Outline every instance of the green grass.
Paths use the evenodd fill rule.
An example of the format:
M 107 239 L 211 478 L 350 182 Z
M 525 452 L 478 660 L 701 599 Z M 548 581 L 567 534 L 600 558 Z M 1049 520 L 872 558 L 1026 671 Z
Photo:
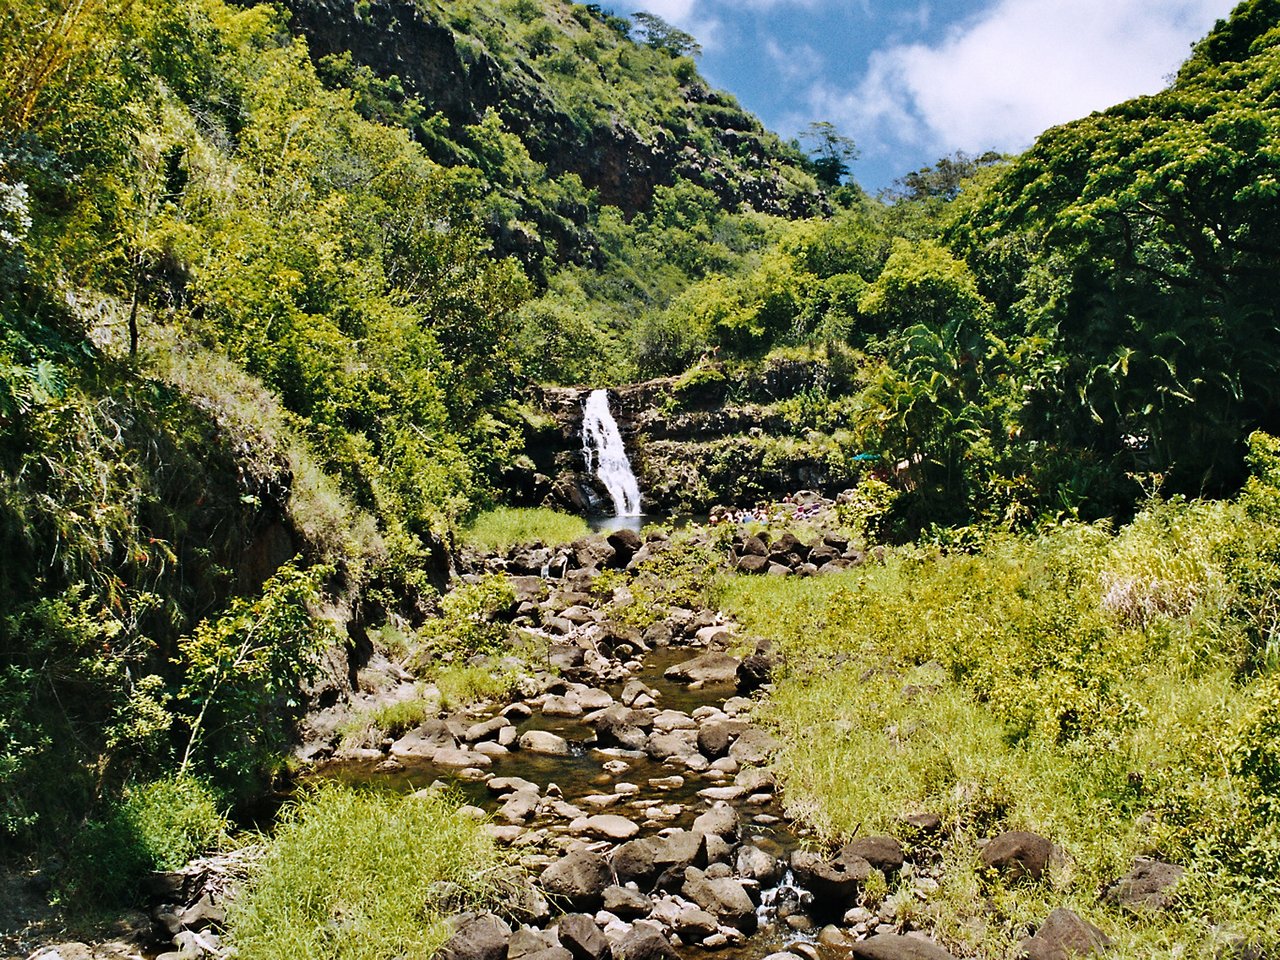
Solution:
M 470 546 L 502 553 L 513 546 L 537 543 L 553 547 L 569 543 L 589 534 L 590 528 L 583 518 L 546 508 L 519 508 L 499 507 L 481 514 L 463 531 L 462 540 Z
M 758 711 L 785 744 L 776 763 L 790 812 L 812 824 L 818 837 L 830 841 L 886 831 L 912 841 L 899 816 L 924 810 L 940 813 L 948 826 L 943 883 L 926 903 L 899 896 L 893 902 L 963 956 L 1001 958 L 1056 906 L 1069 906 L 1116 937 L 1116 957 L 1173 957 L 1239 934 L 1271 947 L 1280 891 L 1273 874 L 1280 855 L 1280 764 L 1274 744 L 1280 731 L 1280 683 L 1268 665 L 1269 638 L 1276 633 L 1265 601 L 1280 583 L 1275 524 L 1261 514 L 1256 494 L 1240 503 L 1157 503 L 1117 532 L 1104 525 L 1063 524 L 1032 537 L 994 536 L 973 555 L 908 547 L 891 552 L 884 563 L 813 580 L 729 577 L 713 588 L 712 597 L 752 633 L 772 639 L 782 659 L 776 692 Z M 978 840 L 1006 829 L 1033 829 L 1060 845 L 1064 856 L 1042 884 L 1007 889 L 977 869 Z M 1137 922 L 1104 902 L 1099 894 L 1139 856 L 1155 856 L 1185 865 L 1189 872 L 1177 904 L 1165 914 Z
M 455 801 L 433 794 L 404 796 L 327 784 L 285 812 L 263 862 L 230 913 L 228 937 L 242 960 L 295 960 L 300 957 L 322 957 L 334 960 L 429 960 L 447 937 L 445 919 L 461 905 L 493 903 L 502 859 L 480 825 L 458 814 Z

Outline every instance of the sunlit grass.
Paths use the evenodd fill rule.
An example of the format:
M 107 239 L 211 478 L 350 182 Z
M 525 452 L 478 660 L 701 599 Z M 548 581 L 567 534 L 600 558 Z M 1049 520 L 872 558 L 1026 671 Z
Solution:
M 229 918 L 229 938 L 241 960 L 294 960 L 301 957 L 323 957 L 338 960 L 384 960 L 389 957 L 429 960 L 447 938 L 445 922 L 457 900 L 482 904 L 495 899 L 494 878 L 503 862 L 491 841 L 476 822 L 458 814 L 454 801 L 432 794 L 404 796 L 327 784 L 286 811 L 263 863 L 234 905 Z
M 545 508 L 519 508 L 499 507 L 481 514 L 462 532 L 462 540 L 473 547 L 502 552 L 514 546 L 536 543 L 554 547 L 572 542 L 588 534 L 590 529 L 584 518 Z

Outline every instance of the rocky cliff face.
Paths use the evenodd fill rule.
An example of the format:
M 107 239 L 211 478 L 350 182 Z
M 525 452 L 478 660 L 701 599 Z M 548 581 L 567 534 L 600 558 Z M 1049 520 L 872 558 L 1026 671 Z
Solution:
M 747 205 L 759 211 L 789 216 L 811 215 L 826 203 L 817 188 L 797 186 L 797 178 L 785 175 L 797 158 L 780 153 L 777 140 L 767 133 L 756 118 L 694 76 L 681 89 L 683 103 L 677 117 L 650 118 L 651 134 L 615 111 L 607 122 L 584 123 L 569 104 L 558 103 L 553 88 L 536 65 L 509 49 L 499 59 L 482 42 L 455 27 L 429 5 L 402 0 L 375 0 L 353 6 L 349 0 L 283 0 L 292 15 L 291 27 L 307 38 L 313 57 L 349 52 L 355 64 L 368 67 L 381 78 L 398 77 L 407 92 L 456 125 L 474 124 L 492 107 L 552 176 L 574 172 L 601 200 L 632 214 L 648 206 L 655 188 L 682 177 L 712 190 L 727 207 Z
M 770 399 L 788 396 L 807 385 L 814 373 L 800 365 L 795 369 L 767 371 L 740 390 L 751 400 L 728 401 L 723 387 L 714 384 L 691 395 L 679 378 L 666 378 L 622 386 L 610 391 L 611 405 L 641 487 L 647 514 L 706 513 L 714 505 L 746 506 L 763 499 L 776 499 L 800 489 L 822 490 L 832 494 L 855 484 L 865 468 L 837 438 L 811 430 L 799 431 Z M 588 388 L 544 388 L 541 403 L 554 420 L 555 428 L 544 433 L 529 454 L 547 479 L 534 502 L 582 513 L 597 512 L 608 501 L 595 478 L 585 475 L 581 449 L 582 407 Z

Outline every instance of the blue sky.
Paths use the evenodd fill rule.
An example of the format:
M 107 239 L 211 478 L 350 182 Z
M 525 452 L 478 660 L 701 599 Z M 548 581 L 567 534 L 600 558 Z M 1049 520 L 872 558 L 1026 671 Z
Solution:
M 888 185 L 896 177 L 959 149 L 978 154 L 987 149 L 1019 152 L 1048 127 L 1162 88 L 1195 42 L 1234 7 L 1232 0 L 761 0 L 647 0 L 635 7 L 658 15 L 692 33 L 704 47 L 700 68 L 712 83 L 729 91 L 783 136 L 793 136 L 815 120 L 829 120 L 859 144 L 863 157 L 852 167 L 855 178 L 872 191 Z

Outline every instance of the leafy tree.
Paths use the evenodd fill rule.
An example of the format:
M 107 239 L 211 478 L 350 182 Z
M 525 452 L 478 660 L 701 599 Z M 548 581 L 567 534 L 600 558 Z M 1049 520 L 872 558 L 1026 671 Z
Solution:
M 850 172 L 850 164 L 858 158 L 860 153 L 853 139 L 840 134 L 835 125 L 828 121 L 814 121 L 801 136 L 801 140 L 809 144 L 811 167 L 821 183 L 833 188 L 841 185 Z
M 698 56 L 703 49 L 692 35 L 674 26 L 655 14 L 644 12 L 636 12 L 632 16 L 644 44 L 652 49 L 662 51 L 674 57 Z

